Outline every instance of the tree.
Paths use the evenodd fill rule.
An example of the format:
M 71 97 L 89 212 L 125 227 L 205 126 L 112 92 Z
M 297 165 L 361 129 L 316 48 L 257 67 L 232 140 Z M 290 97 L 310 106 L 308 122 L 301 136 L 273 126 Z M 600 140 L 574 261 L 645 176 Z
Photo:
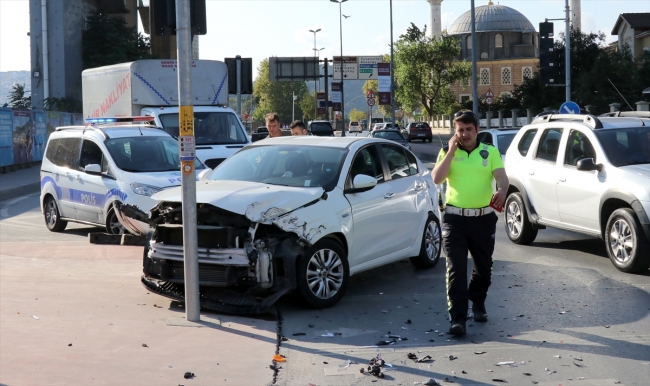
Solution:
M 395 75 L 397 87 L 396 98 L 406 109 L 412 111 L 422 106 L 430 117 L 436 112 L 447 109 L 453 102 L 453 96 L 449 88 L 450 84 L 471 77 L 471 65 L 465 61 L 458 62 L 457 58 L 460 53 L 460 42 L 458 38 L 447 36 L 443 36 L 440 40 L 427 36 L 425 27 L 422 31 L 412 23 L 407 31 L 395 44 L 394 56 L 395 62 Z
M 26 96 L 27 91 L 25 89 L 25 84 L 14 83 L 11 88 L 11 90 L 8 97 L 8 101 L 9 105 L 13 108 L 18 108 L 31 109 L 31 96 Z
M 375 95 L 377 99 L 378 96 L 378 80 L 367 80 L 362 87 L 363 94 L 367 94 L 369 90 Z M 391 105 L 376 105 L 376 111 L 382 114 L 386 117 L 391 117 Z
M 58 98 L 54 97 L 49 97 L 44 100 L 44 109 L 46 110 L 63 112 L 76 113 L 82 113 L 82 109 L 83 107 L 81 102 L 75 98 L 69 97 Z
M 297 97 L 298 102 L 309 92 L 305 81 L 289 82 L 284 82 L 270 81 L 269 76 L 269 63 L 268 59 L 264 59 L 260 64 L 258 68 L 258 76 L 254 83 L 253 97 L 257 100 L 257 108 L 253 116 L 255 120 L 264 120 L 265 115 L 270 112 L 275 112 L 279 114 L 281 123 L 287 124 L 291 121 L 293 102 L 292 98 L 294 93 Z M 300 103 L 296 103 L 296 116 L 300 117 L 305 114 L 300 107 Z
M 306 120 L 311 120 L 315 119 L 316 99 L 315 91 L 311 93 L 308 92 L 304 94 L 302 98 L 300 98 L 298 104 L 302 112 L 302 119 L 308 121 Z
M 367 118 L 367 114 L 366 113 L 355 108 L 353 108 L 351 112 L 350 110 L 349 116 L 351 121 L 360 121 Z
M 150 52 L 151 47 L 149 38 L 137 32 L 137 27 L 129 28 L 124 18 L 120 16 L 111 16 L 95 11 L 87 17 L 85 26 L 82 35 L 82 56 L 84 69 L 91 68 L 143 59 L 149 59 L 153 58 Z

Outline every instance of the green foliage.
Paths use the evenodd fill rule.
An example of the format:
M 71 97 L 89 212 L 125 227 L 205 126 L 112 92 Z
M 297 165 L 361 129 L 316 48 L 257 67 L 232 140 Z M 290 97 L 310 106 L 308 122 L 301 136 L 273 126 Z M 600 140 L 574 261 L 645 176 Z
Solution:
M 412 111 L 421 107 L 426 111 L 425 115 L 432 116 L 435 112 L 447 110 L 453 103 L 453 96 L 448 88 L 451 84 L 471 76 L 471 65 L 465 61 L 459 62 L 457 59 L 460 52 L 460 42 L 457 38 L 445 36 L 440 40 L 428 37 L 425 29 L 421 30 L 412 23 L 405 34 L 400 36 L 399 40 L 395 43 L 394 55 L 395 59 L 395 80 L 398 87 L 396 94 L 396 100 L 408 111 Z
M 299 106 L 302 113 L 302 119 L 306 121 L 315 119 L 316 99 L 315 91 L 311 93 L 307 92 L 296 102 L 296 106 Z M 296 119 L 300 119 L 300 118 L 296 113 Z
M 359 121 L 367 118 L 367 114 L 366 113 L 355 108 L 354 107 L 350 113 L 349 112 L 350 121 Z
M 64 112 L 73 113 L 82 113 L 82 105 L 81 101 L 71 97 L 55 98 L 57 97 L 49 97 L 44 100 L 44 106 L 45 110 Z
M 378 80 L 367 80 L 362 87 L 363 94 L 365 94 L 369 91 L 372 91 L 378 98 Z M 389 105 L 375 105 L 374 110 L 375 111 L 382 114 L 386 117 L 391 117 L 391 110 L 390 112 L 391 106 Z M 383 59 L 386 61 L 386 58 Z M 390 61 L 390 58 L 387 59 Z
M 264 120 L 265 115 L 270 112 L 275 112 L 279 114 L 281 123 L 286 124 L 290 123 L 292 116 L 292 96 L 294 92 L 297 97 L 295 115 L 298 119 L 304 115 L 309 115 L 310 111 L 303 112 L 300 106 L 300 102 L 309 91 L 305 82 L 271 82 L 269 79 L 269 64 L 268 59 L 264 59 L 260 64 L 258 68 L 258 76 L 254 83 L 253 97 L 257 100 L 257 108 L 253 116 L 255 120 Z
M 8 96 L 8 104 L 13 108 L 18 108 L 31 109 L 31 96 L 26 96 L 25 84 L 20 84 L 14 83 L 11 88 L 11 90 Z
M 82 56 L 84 69 L 92 68 L 143 59 L 149 59 L 153 58 L 150 52 L 151 47 L 149 38 L 137 32 L 137 27 L 129 28 L 124 18 L 119 16 L 108 16 L 96 11 L 87 17 L 82 36 Z

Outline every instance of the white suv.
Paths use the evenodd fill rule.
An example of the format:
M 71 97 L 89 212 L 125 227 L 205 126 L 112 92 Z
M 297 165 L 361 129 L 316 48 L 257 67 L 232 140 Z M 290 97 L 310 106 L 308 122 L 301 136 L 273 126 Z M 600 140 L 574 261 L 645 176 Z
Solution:
M 155 126 L 134 124 L 118 125 L 112 122 L 128 120 L 125 118 L 100 118 L 111 123 L 82 126 L 59 127 L 49 136 L 40 172 L 41 186 L 40 204 L 47 228 L 54 232 L 63 231 L 69 221 L 104 227 L 111 234 L 122 234 L 124 230 L 115 213 L 113 206 L 116 201 L 137 206 L 146 212 L 156 203 L 150 196 L 166 188 L 181 185 L 178 142 L 163 130 Z M 206 169 L 197 159 L 194 169 Z M 152 117 L 142 117 L 144 122 Z
M 650 114 L 640 113 L 643 117 L 597 117 L 590 115 L 546 115 L 521 128 L 506 153 L 505 167 L 510 183 L 505 207 L 506 231 L 512 242 L 519 244 L 531 244 L 539 231 L 547 226 L 599 237 L 605 240 L 608 256 L 617 269 L 626 272 L 646 272 L 650 266 L 650 120 Z
M 358 121 L 351 121 L 349 125 L 348 130 L 350 133 L 354 132 L 361 133 L 362 131 L 362 129 Z

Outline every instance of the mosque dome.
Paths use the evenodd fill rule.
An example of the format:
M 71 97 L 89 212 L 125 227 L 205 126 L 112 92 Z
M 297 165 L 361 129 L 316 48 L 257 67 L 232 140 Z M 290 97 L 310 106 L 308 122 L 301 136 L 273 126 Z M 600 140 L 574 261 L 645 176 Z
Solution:
M 493 32 L 497 31 L 520 32 L 535 32 L 536 30 L 532 23 L 522 14 L 513 8 L 501 5 L 495 5 L 490 1 L 488 5 L 475 7 L 476 32 Z M 458 35 L 471 33 L 471 10 L 465 13 L 455 20 L 448 32 L 449 35 Z

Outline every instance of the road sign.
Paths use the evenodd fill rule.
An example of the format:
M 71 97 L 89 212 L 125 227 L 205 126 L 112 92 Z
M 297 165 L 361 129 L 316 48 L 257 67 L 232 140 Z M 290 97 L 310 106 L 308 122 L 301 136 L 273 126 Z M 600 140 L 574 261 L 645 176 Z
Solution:
M 377 64 L 382 62 L 383 59 L 382 56 L 358 56 L 358 64 L 359 70 L 358 79 L 377 79 Z
M 320 78 L 318 59 L 314 57 L 269 57 L 269 79 L 272 81 L 293 81 L 312 80 Z
M 485 103 L 489 105 L 492 105 L 494 101 L 493 102 L 493 97 L 486 97 L 485 99 Z
M 331 85 L 331 93 L 332 109 L 335 111 L 341 111 L 342 100 L 341 89 L 341 82 L 332 82 Z
M 359 79 L 358 57 L 354 56 L 343 56 L 343 80 L 355 80 Z M 333 79 L 336 80 L 341 79 L 341 57 L 336 55 L 333 59 L 334 66 Z
M 494 98 L 494 95 L 491 89 L 492 88 L 489 88 L 485 95 L 486 98 Z
M 366 97 L 369 99 L 373 99 L 375 98 L 375 94 L 371 91 L 368 92 Z
M 391 73 L 390 63 L 378 63 L 378 82 L 379 104 L 382 105 L 391 105 L 390 97 L 390 93 L 391 79 L 390 75 Z
M 367 101 L 368 106 L 374 106 L 375 104 L 375 99 L 373 98 L 369 98 Z
M 576 103 L 571 101 L 567 101 L 560 106 L 559 113 L 562 114 L 580 114 L 580 108 Z

